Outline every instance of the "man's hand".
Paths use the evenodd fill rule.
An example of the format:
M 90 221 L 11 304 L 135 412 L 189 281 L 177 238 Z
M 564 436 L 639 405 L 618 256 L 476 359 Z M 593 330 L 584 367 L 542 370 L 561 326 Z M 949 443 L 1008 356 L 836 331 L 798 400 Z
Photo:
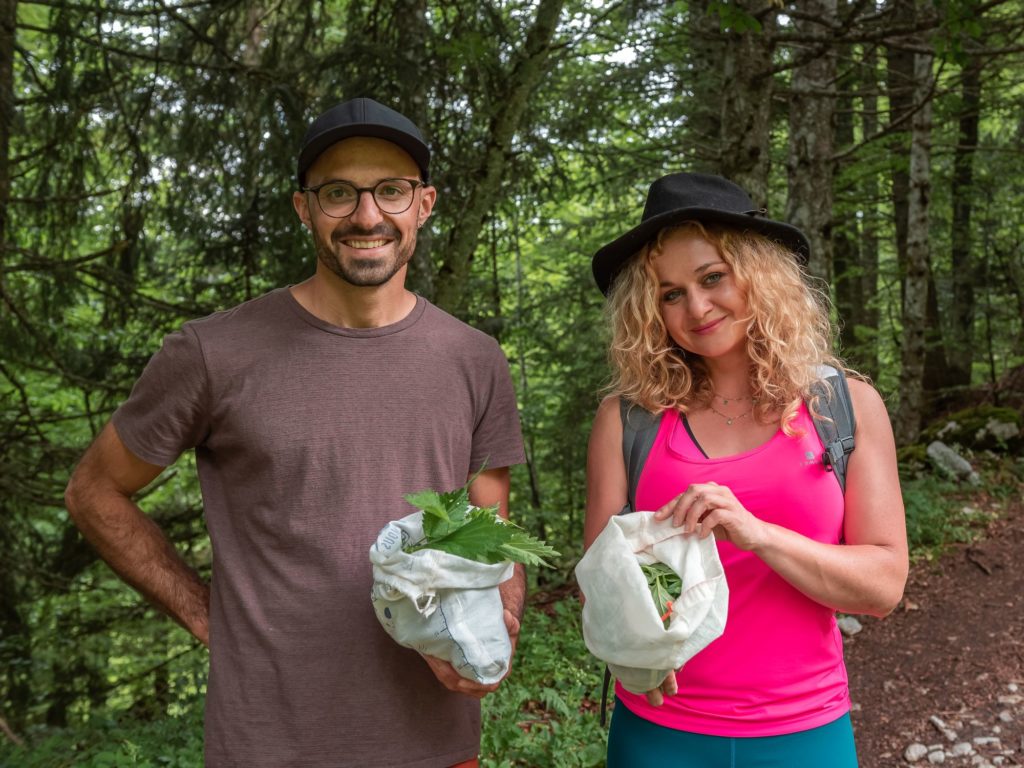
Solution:
M 485 685 L 462 677 L 450 663 L 439 658 L 421 654 L 424 659 L 430 667 L 438 681 L 450 691 L 467 695 L 480 700 L 486 695 L 497 690 L 501 682 L 489 685 Z
M 437 678 L 448 690 L 481 699 L 488 694 L 497 690 L 501 682 L 485 685 L 462 677 L 450 663 L 439 658 L 421 654 Z M 504 608 L 504 619 L 511 643 L 513 657 L 517 646 L 520 629 L 520 622 L 510 610 Z M 505 678 L 511 670 L 511 659 L 510 666 Z

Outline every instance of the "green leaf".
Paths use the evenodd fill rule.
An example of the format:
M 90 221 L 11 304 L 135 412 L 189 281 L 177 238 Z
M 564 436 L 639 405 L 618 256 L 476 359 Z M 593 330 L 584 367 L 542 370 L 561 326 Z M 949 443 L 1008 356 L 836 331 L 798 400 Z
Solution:
M 438 493 L 429 490 L 405 495 L 407 501 L 423 511 L 424 540 L 405 548 L 410 552 L 428 548 L 444 551 L 474 561 L 493 564 L 508 561 L 537 565 L 549 565 L 543 558 L 559 556 L 558 552 L 500 517 L 498 504 L 483 508 L 477 507 L 469 502 L 468 489 L 475 476 L 464 487 L 447 493 Z
M 523 532 L 513 532 L 509 540 L 500 547 L 502 553 L 510 560 L 528 565 L 535 565 L 553 567 L 545 558 L 556 558 L 560 553 L 545 543 Z
M 504 558 L 500 550 L 501 546 L 509 540 L 512 531 L 506 526 L 495 523 L 493 516 L 489 519 L 483 516 L 475 516 L 469 521 L 446 536 L 421 547 L 426 546 L 479 562 L 492 563 L 501 562 Z
M 663 616 L 669 612 L 671 603 L 677 599 L 682 590 L 681 578 L 666 564 L 658 562 L 650 565 L 640 565 L 646 579 L 659 616 Z M 672 616 L 667 616 L 663 620 L 665 628 L 669 626 Z
M 446 521 L 450 519 L 446 505 L 443 501 L 441 495 L 434 491 L 430 490 L 425 490 L 417 493 L 406 494 L 404 497 L 407 502 L 418 509 L 423 511 L 427 515 L 434 516 Z

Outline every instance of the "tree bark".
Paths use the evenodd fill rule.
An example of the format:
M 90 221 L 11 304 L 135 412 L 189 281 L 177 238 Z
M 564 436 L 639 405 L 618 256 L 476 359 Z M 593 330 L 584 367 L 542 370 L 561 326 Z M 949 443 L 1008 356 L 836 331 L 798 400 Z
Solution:
M 890 141 L 892 170 L 891 175 L 891 197 L 897 249 L 897 258 L 901 276 L 906 275 L 907 248 L 908 204 L 910 197 L 910 183 L 906 159 L 907 155 L 908 134 L 905 128 L 894 131 Z M 886 54 L 887 68 L 887 91 L 889 106 L 889 124 L 894 123 L 910 114 L 914 106 L 914 54 L 903 47 L 888 46 Z M 891 11 L 890 26 L 904 27 L 912 25 L 916 16 L 913 0 L 890 0 L 888 7 Z M 905 39 L 891 42 L 906 43 Z
M 932 55 L 920 53 L 915 55 L 915 100 L 919 105 L 912 124 L 910 165 L 909 170 L 910 194 L 908 205 L 907 238 L 907 265 L 904 283 L 903 330 L 901 355 L 900 400 L 894 424 L 894 432 L 898 443 L 907 444 L 916 439 L 920 428 L 923 406 L 923 379 L 925 359 L 925 342 L 929 285 L 929 238 L 928 223 L 930 192 L 931 105 L 929 96 L 932 78 Z
M 832 229 L 833 251 L 833 281 L 836 309 L 838 315 L 840 345 L 844 358 L 849 359 L 859 348 L 857 333 L 858 309 L 866 303 L 861 277 L 859 240 L 861 220 L 854 214 L 861 203 L 860 196 L 855 192 L 855 199 L 849 200 L 836 219 Z M 854 119 L 854 99 L 855 77 L 852 73 L 839 80 L 836 101 L 835 130 L 835 144 L 841 149 L 855 144 Z M 836 179 L 841 176 L 843 168 L 850 165 L 849 159 L 837 162 L 833 172 Z M 838 54 L 847 60 L 852 60 L 851 46 L 843 45 Z
M 974 351 L 973 339 L 975 304 L 975 268 L 972 257 L 972 237 L 971 228 L 973 191 L 973 164 L 979 137 L 981 82 L 981 63 L 973 57 L 963 71 L 961 90 L 961 111 L 957 146 L 954 155 L 952 191 L 952 206 L 953 210 L 951 238 L 952 280 L 952 305 L 947 350 L 949 384 L 953 386 L 970 386 Z
M 507 79 L 508 86 L 503 98 L 495 102 L 501 106 L 491 121 L 487 144 L 474 172 L 469 176 L 474 189 L 467 199 L 467 204 L 450 232 L 441 255 L 442 261 L 436 284 L 435 304 L 458 315 L 463 306 L 466 279 L 485 219 L 493 210 L 502 192 L 501 182 L 509 160 L 513 138 L 522 125 L 530 97 L 547 71 L 550 50 L 565 0 L 542 0 L 525 42 Z
M 860 345 L 854 361 L 860 371 L 876 379 L 879 371 L 878 339 L 880 322 L 877 298 L 879 266 L 879 223 L 881 215 L 877 202 L 881 195 L 878 176 L 873 173 L 866 175 L 860 187 L 863 204 L 863 222 L 860 248 L 862 272 L 861 278 L 863 301 L 857 309 L 857 323 L 870 338 Z M 864 56 L 864 72 L 868 74 L 862 80 L 861 102 L 862 112 L 862 135 L 873 136 L 878 133 L 878 104 L 876 72 L 877 68 L 877 48 L 871 44 Z
M 834 134 L 836 59 L 834 46 L 821 46 L 810 59 L 795 68 L 792 74 L 789 116 L 789 141 L 787 167 L 788 189 L 786 220 L 803 230 L 810 243 L 810 257 L 808 268 L 811 274 L 829 282 L 832 270 L 832 193 Z M 796 31 L 815 35 L 824 26 L 832 26 L 836 20 L 836 0 L 804 0 L 803 10 L 813 21 L 802 16 L 794 22 Z
M 431 90 L 426 76 L 433 76 L 433 71 L 423 63 L 430 60 L 429 51 L 430 28 L 427 16 L 427 0 L 399 0 L 395 4 L 394 20 L 397 25 L 396 34 L 400 71 L 396 80 L 399 90 L 398 101 L 403 111 L 423 132 L 429 147 L 432 138 L 429 128 L 428 94 Z M 431 300 L 435 297 L 434 267 L 431 255 L 433 240 L 433 231 L 429 222 L 418 234 L 416 248 L 409 266 L 408 281 L 409 288 Z
M 761 18 L 762 31 L 731 32 L 726 38 L 720 65 L 723 73 L 720 151 L 720 173 L 746 190 L 758 207 L 766 207 L 768 203 L 768 185 L 771 155 L 771 111 L 773 92 L 773 45 L 770 33 L 775 23 L 774 11 Z M 739 0 L 736 5 L 752 15 L 764 5 L 754 0 Z
M 0 0 L 0 265 L 6 262 L 7 226 L 11 182 L 10 161 L 10 146 L 15 114 L 15 103 L 13 81 L 17 12 L 18 4 L 17 0 Z
M 679 147 L 680 153 L 685 153 L 696 172 L 721 173 L 721 147 L 724 88 L 723 75 L 719 65 L 727 53 L 728 47 L 720 29 L 720 22 L 709 10 L 710 0 L 694 0 L 687 5 L 689 11 L 682 20 L 689 32 L 688 44 L 666 47 L 683 50 L 683 65 L 679 67 L 677 88 L 691 91 L 693 95 L 688 101 L 685 124 L 684 145 Z

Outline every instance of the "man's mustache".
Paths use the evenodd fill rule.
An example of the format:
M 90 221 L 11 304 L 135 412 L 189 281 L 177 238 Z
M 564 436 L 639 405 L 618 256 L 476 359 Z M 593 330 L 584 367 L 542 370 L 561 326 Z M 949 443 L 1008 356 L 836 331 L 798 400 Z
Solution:
M 400 240 L 402 235 L 397 228 L 387 224 L 383 223 L 369 229 L 365 229 L 357 227 L 348 227 L 342 230 L 340 229 L 332 233 L 332 241 L 336 242 L 353 237 L 378 238 L 386 238 Z

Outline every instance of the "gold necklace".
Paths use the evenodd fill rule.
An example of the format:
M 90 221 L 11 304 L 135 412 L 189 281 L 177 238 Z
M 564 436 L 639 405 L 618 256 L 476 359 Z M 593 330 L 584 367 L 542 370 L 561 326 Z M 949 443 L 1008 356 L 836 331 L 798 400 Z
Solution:
M 751 400 L 754 405 L 758 402 L 758 398 L 750 396 L 726 398 L 713 390 L 714 397 L 717 397 L 723 401 L 723 405 L 728 405 L 729 401 L 740 402 L 747 400 Z
M 731 426 L 734 422 L 742 419 L 750 415 L 753 410 L 753 405 L 745 412 L 737 416 L 729 416 L 715 408 L 713 404 L 708 407 L 715 413 L 725 419 L 727 426 Z M 748 398 L 740 398 L 744 400 Z

